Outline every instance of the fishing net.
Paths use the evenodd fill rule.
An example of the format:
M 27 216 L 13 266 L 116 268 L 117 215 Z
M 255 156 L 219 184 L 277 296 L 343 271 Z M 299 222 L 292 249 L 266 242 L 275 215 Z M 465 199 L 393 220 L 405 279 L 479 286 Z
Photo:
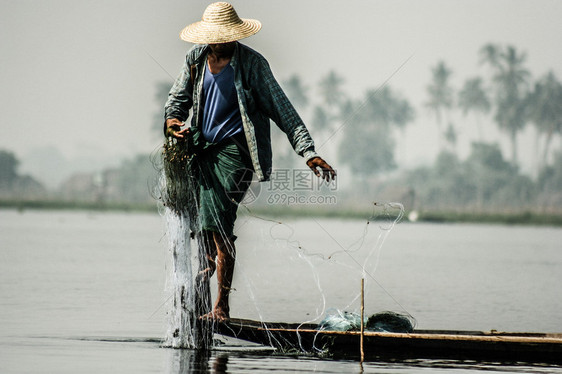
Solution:
M 280 266 L 248 266 L 243 258 L 236 261 L 236 275 L 239 283 L 235 299 L 244 299 L 237 306 L 245 318 L 254 318 L 267 336 L 263 343 L 284 351 L 319 354 L 326 348 L 314 339 L 309 345 L 302 339 L 288 341 L 274 332 L 276 325 L 266 321 L 286 319 L 279 306 L 283 297 L 275 296 L 280 286 L 289 294 L 311 295 L 300 305 L 286 304 L 297 309 L 294 314 L 304 316 L 295 327 L 297 332 L 305 327 L 319 331 L 358 331 L 362 322 L 358 314 L 360 295 L 359 288 L 344 282 L 356 282 L 363 278 L 367 281 L 367 309 L 382 307 L 382 296 L 370 297 L 375 288 L 379 288 L 406 313 L 380 312 L 364 319 L 368 331 L 412 332 L 416 321 L 382 285 L 374 275 L 380 262 L 381 250 L 390 232 L 403 217 L 404 209 L 400 203 L 372 203 L 372 214 L 362 223 L 352 222 L 353 231 L 357 233 L 353 242 L 341 243 L 336 231 L 313 219 L 316 231 L 303 232 L 291 224 L 280 220 L 262 217 L 242 200 L 238 209 L 244 213 L 237 225 L 244 228 L 253 227 L 245 234 L 253 237 L 250 242 L 255 249 L 244 247 L 242 254 L 259 256 L 262 262 Z M 212 310 L 211 294 L 215 286 L 211 287 L 209 277 L 201 276 L 209 267 L 208 250 L 210 243 L 202 235 L 199 207 L 200 175 L 202 171 L 197 158 L 184 143 L 169 139 L 162 149 L 159 197 L 165 220 L 170 258 L 168 267 L 167 292 L 169 296 L 167 305 L 168 325 L 164 346 L 178 348 L 210 349 L 217 343 L 213 341 L 214 332 L 224 331 L 224 324 L 199 318 Z M 334 286 L 346 289 L 344 298 L 332 296 Z M 314 245 L 319 236 L 331 241 L 330 245 Z M 340 279 L 341 283 L 334 283 L 333 279 Z M 326 311 L 328 305 L 335 307 Z
M 319 324 L 318 329 L 322 330 L 333 331 L 356 331 L 360 330 L 361 326 L 361 318 L 360 314 L 352 312 L 342 311 L 334 308 L 330 308 L 326 313 L 325 317 Z
M 365 331 L 404 333 L 410 333 L 414 331 L 415 321 L 410 315 L 406 314 L 389 311 L 384 311 L 372 315 L 364 319 L 364 327 Z M 360 331 L 361 327 L 361 317 L 359 313 L 343 311 L 332 308 L 326 312 L 326 316 L 319 324 L 318 329 L 325 331 Z
M 370 331 L 381 332 L 408 333 L 413 333 L 416 322 L 412 316 L 408 314 L 400 313 L 389 311 L 385 311 L 374 314 L 367 319 L 365 326 L 366 329 Z
M 212 331 L 208 322 L 198 318 L 211 310 L 211 297 L 208 280 L 204 281 L 196 276 L 209 266 L 199 227 L 198 203 L 199 195 L 198 168 L 193 155 L 185 143 L 170 139 L 163 145 L 159 198 L 164 211 L 171 262 L 166 288 L 170 295 L 171 305 L 168 309 L 168 327 L 164 345 L 176 348 L 186 348 L 209 349 L 212 343 Z

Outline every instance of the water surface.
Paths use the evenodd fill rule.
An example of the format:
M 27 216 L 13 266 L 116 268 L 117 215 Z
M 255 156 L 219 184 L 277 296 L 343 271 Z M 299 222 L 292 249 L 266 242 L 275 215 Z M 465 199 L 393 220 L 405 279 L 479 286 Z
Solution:
M 231 304 L 233 317 L 293 322 L 320 321 L 328 307 L 357 311 L 361 277 L 366 276 L 366 313 L 390 310 L 409 313 L 417 319 L 417 328 L 557 332 L 562 332 L 560 285 L 562 281 L 562 230 L 557 228 L 492 225 L 399 224 L 388 235 L 382 247 L 376 245 L 377 239 L 388 232 L 362 220 L 346 221 L 324 219 L 285 220 L 280 224 L 245 216 L 239 219 L 237 229 L 238 261 Z M 310 357 L 298 358 L 274 355 L 267 351 L 243 348 L 233 341 L 206 356 L 188 351 L 160 348 L 160 339 L 164 336 L 168 296 L 164 290 L 168 263 L 164 222 L 158 214 L 0 210 L 0 373 L 79 372 L 161 373 L 277 371 L 282 372 L 360 372 L 359 362 Z M 412 360 L 404 362 L 368 362 L 363 365 L 364 372 L 415 373 L 428 370 L 461 373 L 485 370 L 508 372 L 562 372 L 558 367 L 510 366 L 470 362 Z M 365 275 L 361 269 L 366 259 Z

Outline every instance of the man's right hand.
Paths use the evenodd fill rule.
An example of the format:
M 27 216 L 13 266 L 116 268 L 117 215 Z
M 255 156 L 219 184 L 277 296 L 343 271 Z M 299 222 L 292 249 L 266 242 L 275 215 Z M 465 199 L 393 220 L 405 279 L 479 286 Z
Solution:
M 189 132 L 189 128 L 181 129 L 185 124 L 185 123 L 180 121 L 180 120 L 173 118 L 166 120 L 166 136 L 169 137 L 173 137 L 177 139 L 184 139 L 185 137 Z
M 307 166 L 314 172 L 316 176 L 320 177 L 329 183 L 331 180 L 335 180 L 336 176 L 335 170 L 320 157 L 315 157 L 307 161 Z M 322 174 L 318 169 L 319 167 L 322 171 Z

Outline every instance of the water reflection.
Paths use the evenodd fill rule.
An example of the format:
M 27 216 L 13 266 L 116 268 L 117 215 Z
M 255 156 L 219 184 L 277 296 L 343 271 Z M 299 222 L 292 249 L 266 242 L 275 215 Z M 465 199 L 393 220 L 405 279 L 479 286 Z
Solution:
M 206 351 L 202 350 L 178 349 L 169 349 L 168 363 L 167 374 L 182 374 L 205 373 L 226 373 L 229 356 L 223 352 Z

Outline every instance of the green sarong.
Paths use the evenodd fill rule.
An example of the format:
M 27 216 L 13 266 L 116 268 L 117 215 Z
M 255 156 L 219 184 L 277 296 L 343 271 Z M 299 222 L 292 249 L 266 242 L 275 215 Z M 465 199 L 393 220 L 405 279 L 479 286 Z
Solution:
M 233 231 L 237 209 L 252 181 L 253 169 L 244 134 L 240 133 L 217 144 L 207 144 L 199 155 L 199 167 L 200 197 L 199 218 L 202 230 L 215 231 L 223 234 L 227 237 L 233 237 Z

